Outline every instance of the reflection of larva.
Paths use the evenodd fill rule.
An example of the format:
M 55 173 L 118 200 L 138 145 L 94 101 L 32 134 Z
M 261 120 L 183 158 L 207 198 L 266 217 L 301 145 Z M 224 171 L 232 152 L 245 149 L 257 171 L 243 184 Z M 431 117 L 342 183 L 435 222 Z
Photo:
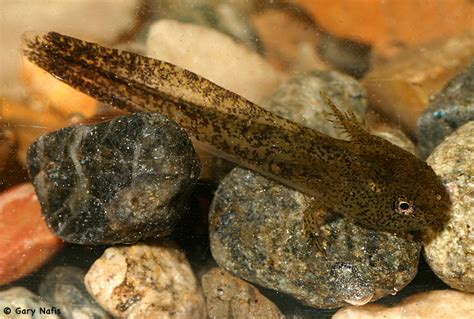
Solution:
M 450 206 L 450 199 L 441 182 L 430 167 L 413 155 L 386 141 L 367 132 L 351 113 L 342 113 L 324 94 L 323 97 L 332 109 L 336 124 L 344 128 L 350 138 L 350 142 L 333 138 L 273 114 L 237 95 L 191 72 L 165 62 L 79 40 L 74 38 L 51 32 L 45 35 L 26 39 L 24 53 L 30 60 L 73 87 L 102 101 L 130 111 L 158 112 L 172 119 L 218 154 L 316 198 L 312 209 L 324 208 L 355 219 L 362 224 L 375 229 L 397 231 L 421 229 L 443 221 Z M 314 215 L 310 210 L 305 216 L 307 228 L 312 231 Z

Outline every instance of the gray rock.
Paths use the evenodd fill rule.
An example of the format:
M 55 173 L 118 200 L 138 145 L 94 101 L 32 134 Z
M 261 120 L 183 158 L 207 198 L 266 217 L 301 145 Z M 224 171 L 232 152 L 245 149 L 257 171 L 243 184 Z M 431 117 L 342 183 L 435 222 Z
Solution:
M 438 277 L 453 288 L 469 292 L 474 292 L 474 209 L 474 120 L 461 127 L 442 142 L 431 154 L 427 161 L 441 178 L 449 193 L 452 203 L 452 207 L 449 221 L 441 232 L 428 234 L 425 239 L 424 251 L 427 262 Z
M 78 268 L 67 266 L 59 266 L 50 271 L 45 277 L 39 287 L 39 293 L 42 298 L 62 311 L 60 316 L 65 319 L 75 319 L 79 318 L 84 319 L 104 319 L 111 318 L 106 311 L 101 308 L 90 295 L 85 288 L 84 281 L 85 272 Z
M 388 233 L 369 230 L 329 212 L 321 212 L 322 227 L 318 246 L 308 240 L 303 231 L 303 214 L 312 198 L 250 171 L 236 168 L 226 177 L 216 192 L 210 212 L 210 237 L 212 254 L 220 266 L 239 277 L 269 288 L 292 295 L 307 305 L 320 308 L 332 308 L 350 304 L 360 305 L 396 292 L 409 283 L 416 273 L 421 244 L 409 238 L 402 238 Z M 316 71 L 307 75 L 291 80 L 280 88 L 264 105 L 269 110 L 337 138 L 346 137 L 328 119 L 326 112 L 330 110 L 320 98 L 320 90 L 324 91 L 340 106 L 344 104 L 344 97 L 347 96 L 349 104 L 359 118 L 364 118 L 366 103 L 364 90 L 356 80 L 333 71 Z
M 360 43 L 347 39 L 335 37 L 329 34 L 323 34 L 323 35 L 319 44 L 319 51 L 323 60 L 327 61 L 339 70 L 357 78 L 361 78 L 368 70 L 370 65 L 370 55 L 371 49 L 370 45 Z
M 205 273 L 201 278 L 201 282 L 206 301 L 209 318 L 214 319 L 240 318 L 244 319 L 251 318 L 255 318 L 280 319 L 285 318 L 278 308 L 269 300 L 264 296 L 253 286 L 245 281 L 231 275 L 222 269 L 214 268 Z
M 465 123 L 474 120 L 474 60 L 461 72 L 449 81 L 445 88 L 439 93 L 428 108 L 419 117 L 417 123 L 417 128 L 418 146 L 422 158 L 426 158 L 433 150 L 438 145 L 449 135 Z
M 361 84 L 351 77 L 335 71 L 325 71 L 315 71 L 292 79 L 280 86 L 273 94 L 263 101 L 262 106 L 268 110 L 281 116 L 314 129 L 336 138 L 343 138 L 346 136 L 328 120 L 329 106 L 321 99 L 320 92 L 324 91 L 335 103 L 339 107 L 344 111 L 345 101 L 346 96 L 349 105 L 355 113 L 359 120 L 363 121 L 367 107 L 366 94 Z
M 61 309 L 56 308 L 45 302 L 39 297 L 27 289 L 22 287 L 14 287 L 0 291 L 0 304 L 1 318 L 10 319 L 60 319 Z
M 359 226 L 337 215 L 326 213 L 320 239 L 325 252 L 307 240 L 303 231 L 303 213 L 308 206 L 311 198 L 247 170 L 236 167 L 224 180 L 216 192 L 210 214 L 210 238 L 212 255 L 220 266 L 237 276 L 265 287 L 289 294 L 310 306 L 321 308 L 331 308 L 351 304 L 363 304 L 397 292 L 410 282 L 416 273 L 421 244 L 409 238 L 405 239 L 386 232 L 373 231 Z
M 186 210 L 187 197 L 199 174 L 199 162 L 188 137 L 183 130 L 173 122 L 157 114 L 139 113 L 98 124 L 74 126 L 44 135 L 32 144 L 28 152 L 28 171 L 41 204 L 43 214 L 48 225 L 59 237 L 68 242 L 83 244 L 102 244 L 127 243 L 150 237 L 169 235 Z

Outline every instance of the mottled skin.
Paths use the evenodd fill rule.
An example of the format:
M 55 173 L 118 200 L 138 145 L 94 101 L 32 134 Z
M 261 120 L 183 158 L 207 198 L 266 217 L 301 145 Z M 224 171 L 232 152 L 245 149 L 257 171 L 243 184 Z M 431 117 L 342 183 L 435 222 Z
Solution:
M 331 106 L 336 123 L 344 128 L 350 137 L 350 141 L 335 139 L 271 113 L 235 94 L 191 72 L 168 63 L 131 53 L 107 48 L 52 32 L 25 40 L 24 53 L 26 57 L 61 80 L 99 100 L 133 112 L 141 111 L 158 112 L 172 119 L 200 141 L 206 144 L 218 154 L 314 197 L 318 206 L 353 218 L 361 224 L 378 230 L 399 231 L 421 230 L 431 225 L 443 222 L 450 207 L 450 199 L 440 180 L 427 164 L 411 154 L 385 140 L 370 134 L 357 121 L 351 112 L 343 114 L 327 97 L 326 102 Z M 316 232 L 318 227 L 313 215 L 310 211 L 304 219 L 308 230 Z

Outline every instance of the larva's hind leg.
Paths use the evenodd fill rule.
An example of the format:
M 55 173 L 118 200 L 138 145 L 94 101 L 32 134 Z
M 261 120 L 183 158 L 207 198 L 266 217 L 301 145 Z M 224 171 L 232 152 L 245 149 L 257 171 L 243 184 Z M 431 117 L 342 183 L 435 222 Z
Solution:
M 315 246 L 322 254 L 326 256 L 326 244 L 322 235 L 322 228 L 326 223 L 326 210 L 321 207 L 316 200 L 307 207 L 303 214 L 303 232 L 306 239 L 306 243 L 311 246 Z

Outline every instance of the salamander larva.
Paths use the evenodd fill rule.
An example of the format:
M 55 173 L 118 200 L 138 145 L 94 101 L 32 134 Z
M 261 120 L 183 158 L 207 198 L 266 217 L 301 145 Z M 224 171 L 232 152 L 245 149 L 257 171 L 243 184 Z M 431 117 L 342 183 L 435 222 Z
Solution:
M 374 229 L 393 231 L 406 231 L 419 230 L 444 221 L 450 206 L 450 198 L 442 183 L 429 165 L 415 156 L 383 139 L 369 133 L 350 112 L 343 113 L 326 97 L 326 102 L 330 105 L 337 124 L 344 128 L 350 137 L 349 141 L 336 139 L 276 115 L 194 73 L 171 64 L 132 53 L 109 48 L 56 33 L 50 33 L 26 39 L 23 52 L 28 59 L 71 86 L 101 101 L 132 112 L 143 111 L 161 113 L 179 124 L 190 134 L 207 145 L 214 152 L 300 191 L 313 196 L 318 206 L 354 219 L 361 224 Z M 317 231 L 313 213 L 309 211 L 305 216 L 305 228 L 310 231 Z

